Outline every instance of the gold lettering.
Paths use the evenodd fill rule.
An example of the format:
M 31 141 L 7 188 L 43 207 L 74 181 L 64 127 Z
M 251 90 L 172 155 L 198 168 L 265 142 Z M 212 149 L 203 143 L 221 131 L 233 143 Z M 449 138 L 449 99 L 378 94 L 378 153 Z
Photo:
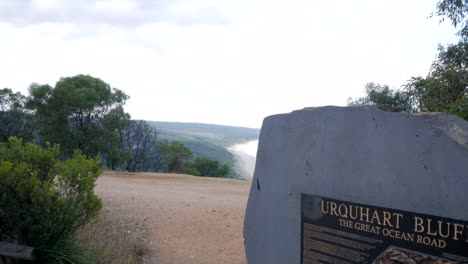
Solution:
M 445 248 L 447 244 L 446 243 L 444 240 L 439 240 L 439 246 L 437 247 L 441 248 Z
M 403 217 L 403 216 L 402 214 L 394 213 L 393 212 L 393 216 L 396 216 L 396 228 L 400 228 L 400 221 Z
M 371 220 L 371 223 L 374 224 L 374 219 L 377 219 L 377 222 L 380 226 L 381 224 L 381 223 L 378 212 L 379 211 L 375 210 L 373 216 Z
M 459 240 L 458 235 L 461 235 L 463 233 L 464 227 L 463 225 L 458 224 L 454 224 L 454 232 L 453 239 L 455 240 Z
M 365 221 L 368 222 L 369 222 L 369 210 L 371 209 L 367 208 L 360 207 L 360 221 L 364 221 L 364 220 L 363 217 L 364 216 L 366 216 L 366 220 Z M 366 209 L 366 213 L 364 215 L 363 209 Z
M 330 210 L 330 215 L 333 215 L 338 216 L 338 214 L 336 210 L 337 208 L 337 206 L 335 202 L 330 202 L 331 207 Z
M 431 225 L 432 219 L 427 219 L 427 234 L 430 235 L 436 236 L 437 234 L 437 232 L 431 232 Z
M 423 236 L 419 235 L 417 237 L 417 243 L 423 244 L 422 237 Z
M 447 230 L 446 234 L 443 234 L 443 228 L 442 226 L 444 222 L 439 220 L 438 223 L 438 225 L 439 235 L 444 238 L 448 238 L 450 235 L 450 229 L 451 223 L 446 223 L 447 229 Z
M 414 242 L 414 234 L 406 233 L 402 233 L 406 235 L 401 237 L 405 237 L 403 238 L 408 241 Z
M 420 233 L 424 232 L 423 219 L 419 217 L 414 217 L 414 230 L 412 231 Z
M 393 227 L 393 226 L 390 221 L 391 215 L 389 212 L 385 211 L 383 211 L 383 224 L 384 226 L 389 225 L 387 226 Z
M 356 220 L 358 216 L 358 212 L 357 207 L 350 205 L 350 218 L 354 220 Z M 355 209 L 355 214 L 353 217 L 353 206 Z
M 341 217 L 348 218 L 348 207 L 344 204 L 340 204 L 338 208 L 338 211 Z M 341 210 L 344 209 L 343 211 Z
M 328 212 L 329 202 L 325 203 L 327 204 L 327 209 L 325 212 L 324 205 L 324 200 L 322 200 L 321 203 L 321 210 L 323 214 L 327 214 Z

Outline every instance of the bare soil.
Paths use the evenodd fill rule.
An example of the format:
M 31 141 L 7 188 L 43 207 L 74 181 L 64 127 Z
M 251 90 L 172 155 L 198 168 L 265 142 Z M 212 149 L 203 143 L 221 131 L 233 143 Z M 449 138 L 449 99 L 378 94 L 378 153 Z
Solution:
M 145 263 L 164 264 L 246 264 L 243 240 L 243 220 L 250 186 L 250 182 L 238 180 L 197 177 L 185 175 L 150 173 L 125 173 L 105 172 L 98 181 L 96 192 L 103 200 L 106 208 L 126 216 L 130 216 L 131 222 L 135 227 L 128 230 L 141 229 L 145 231 L 145 236 L 149 252 L 145 258 Z

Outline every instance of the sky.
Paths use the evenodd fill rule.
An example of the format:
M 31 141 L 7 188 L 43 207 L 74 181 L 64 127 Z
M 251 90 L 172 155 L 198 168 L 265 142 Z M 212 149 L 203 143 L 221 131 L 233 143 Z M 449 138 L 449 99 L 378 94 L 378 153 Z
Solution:
M 436 55 L 438 45 L 456 42 L 455 29 L 447 22 L 440 24 L 438 18 L 428 18 L 435 9 L 437 0 L 344 0 L 326 1 L 302 0 L 88 0 L 0 0 L 0 88 L 6 87 L 26 94 L 31 83 L 54 85 L 62 77 L 87 74 L 101 79 L 130 96 L 124 109 L 135 119 L 182 122 L 193 122 L 252 127 L 260 127 L 265 116 L 288 112 L 310 106 L 346 105 L 348 97 L 363 96 L 365 84 L 372 81 L 398 88 L 413 76 L 426 75 Z

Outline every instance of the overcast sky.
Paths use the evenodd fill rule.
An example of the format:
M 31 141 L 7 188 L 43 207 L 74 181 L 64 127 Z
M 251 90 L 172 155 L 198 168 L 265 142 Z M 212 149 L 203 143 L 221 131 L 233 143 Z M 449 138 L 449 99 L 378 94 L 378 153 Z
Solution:
M 365 83 L 373 81 L 397 88 L 412 76 L 426 75 L 437 52 L 437 45 L 456 42 L 455 31 L 448 23 L 440 24 L 438 18 L 427 18 L 435 10 L 436 0 L 345 0 L 325 1 L 303 0 L 145 0 L 0 0 L 0 88 L 7 87 L 25 94 L 31 82 L 54 85 L 59 78 L 79 74 L 87 74 L 100 78 L 114 87 L 122 90 L 130 96 L 126 109 L 134 119 L 185 122 L 196 122 L 253 127 L 260 127 L 264 117 L 310 106 L 345 105 L 348 97 L 362 96 Z

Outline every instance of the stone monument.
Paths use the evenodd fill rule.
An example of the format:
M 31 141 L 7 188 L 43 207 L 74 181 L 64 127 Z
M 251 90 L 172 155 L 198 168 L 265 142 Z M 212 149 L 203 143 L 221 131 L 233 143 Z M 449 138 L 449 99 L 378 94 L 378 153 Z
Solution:
M 358 107 L 328 107 L 308 108 L 290 113 L 271 116 L 265 119 L 261 131 L 255 171 L 246 212 L 244 228 L 245 245 L 248 264 L 300 264 L 323 263 L 335 264 L 360 263 L 468 263 L 468 122 L 455 116 L 441 113 L 409 114 L 389 112 L 374 106 Z

